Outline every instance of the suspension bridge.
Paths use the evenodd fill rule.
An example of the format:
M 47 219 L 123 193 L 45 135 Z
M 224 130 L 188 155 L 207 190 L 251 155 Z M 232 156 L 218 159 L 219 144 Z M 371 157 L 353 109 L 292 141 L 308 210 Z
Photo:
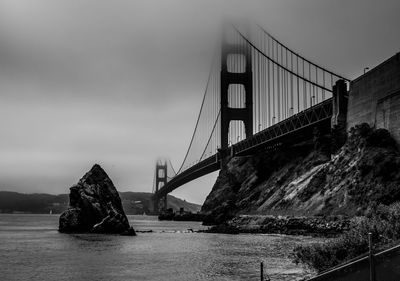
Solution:
M 284 45 L 260 26 L 241 26 L 230 24 L 223 27 L 221 47 L 213 61 L 195 127 L 187 151 L 179 169 L 175 170 L 169 160 L 157 160 L 153 184 L 154 211 L 159 212 L 167 207 L 167 194 L 185 184 L 209 173 L 219 170 L 229 157 L 236 155 L 244 155 L 253 153 L 259 150 L 271 150 L 285 143 L 292 143 L 305 138 L 312 138 L 315 129 L 328 133 L 333 127 L 344 127 L 346 120 L 347 96 L 347 79 L 307 59 Z

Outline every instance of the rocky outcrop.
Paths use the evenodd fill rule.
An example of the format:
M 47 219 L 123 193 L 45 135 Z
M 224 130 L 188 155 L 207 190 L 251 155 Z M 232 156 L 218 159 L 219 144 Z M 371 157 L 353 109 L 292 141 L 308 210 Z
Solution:
M 204 221 L 205 224 L 219 224 L 241 214 L 289 215 L 299 215 L 306 212 L 305 210 L 291 208 L 296 205 L 296 192 L 309 183 L 311 177 L 321 169 L 323 164 L 330 160 L 329 156 L 319 150 L 314 150 L 314 144 L 311 142 L 283 148 L 278 152 L 260 154 L 244 157 L 233 157 L 221 171 L 211 191 L 203 205 L 201 212 L 206 215 Z M 292 206 L 288 205 L 288 197 L 293 199 Z
M 240 215 L 282 215 L 295 217 L 304 216 L 309 217 L 316 216 L 325 217 L 329 222 L 331 216 L 348 216 L 363 215 L 369 208 L 373 208 L 377 204 L 389 204 L 400 200 L 400 155 L 395 142 L 387 131 L 383 129 L 372 129 L 366 124 L 362 124 L 351 129 L 346 143 L 331 156 L 320 142 L 311 142 L 283 148 L 272 153 L 262 153 L 248 157 L 233 157 L 221 171 L 213 188 L 202 207 L 202 211 L 206 216 L 204 224 L 218 224 L 226 222 Z M 329 140 L 322 143 L 329 143 Z
M 109 233 L 131 235 L 135 235 L 135 231 L 130 226 L 127 218 L 124 212 L 119 195 L 112 181 L 101 167 L 96 163 L 90 171 L 81 178 L 78 183 L 70 188 L 70 208 L 61 215 L 59 221 L 59 231 L 71 233 L 78 232 Z

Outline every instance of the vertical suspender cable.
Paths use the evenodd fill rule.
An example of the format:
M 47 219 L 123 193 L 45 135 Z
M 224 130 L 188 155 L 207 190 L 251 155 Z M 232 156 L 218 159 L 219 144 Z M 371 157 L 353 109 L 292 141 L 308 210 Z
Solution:
M 297 113 L 301 112 L 300 111 L 300 99 L 299 82 L 299 78 L 297 75 Z M 299 72 L 299 59 L 297 55 L 296 57 L 296 73 L 298 76 Z
M 277 93 L 278 91 L 278 97 L 277 95 L 278 102 L 277 100 L 278 106 L 277 108 L 278 110 L 277 114 L 278 116 L 277 120 L 279 123 L 280 119 L 280 85 L 281 81 L 280 76 L 281 69 L 278 65 L 277 70 L 277 82 L 278 88 Z M 279 63 L 279 53 L 278 44 L 277 47 L 277 60 Z

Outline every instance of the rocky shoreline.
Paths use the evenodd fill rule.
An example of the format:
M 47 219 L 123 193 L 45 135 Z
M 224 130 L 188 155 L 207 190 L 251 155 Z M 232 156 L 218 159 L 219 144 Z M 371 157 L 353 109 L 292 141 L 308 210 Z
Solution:
M 304 235 L 318 236 L 323 237 L 331 237 L 339 235 L 350 228 L 351 220 L 347 218 L 339 217 L 328 218 L 320 217 L 303 217 L 283 216 L 261 215 L 240 215 L 222 224 L 214 225 L 209 229 L 203 232 L 212 233 L 239 234 L 239 233 L 270 234 Z
M 158 219 L 161 220 L 180 221 L 203 221 L 204 217 L 204 215 L 197 213 L 187 213 L 179 214 L 181 213 L 176 213 L 170 212 L 172 213 L 163 213 L 158 216 Z

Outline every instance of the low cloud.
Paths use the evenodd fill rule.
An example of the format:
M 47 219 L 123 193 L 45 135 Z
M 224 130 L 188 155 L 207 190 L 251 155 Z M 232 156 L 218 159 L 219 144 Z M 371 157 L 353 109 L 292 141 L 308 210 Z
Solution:
M 0 0 L 0 189 L 27 192 L 39 192 L 62 193 L 96 162 L 101 163 L 121 190 L 150 191 L 152 186 L 154 162 L 158 156 L 170 157 L 177 168 L 183 158 L 193 130 L 214 52 L 219 48 L 220 23 L 226 17 L 231 16 L 253 20 L 263 26 L 282 41 L 307 57 L 351 78 L 357 75 L 365 65 L 372 66 L 399 50 L 400 41 L 397 28 L 400 24 L 397 14 L 399 7 L 398 1 L 390 0 L 378 5 L 378 1 L 348 0 L 345 8 L 336 2 L 316 0 L 296 1 L 287 0 L 255 1 L 211 1 L 173 0 L 165 1 L 147 0 L 136 1 L 18 0 Z M 179 196 L 201 203 L 216 177 L 215 173 L 176 191 Z

